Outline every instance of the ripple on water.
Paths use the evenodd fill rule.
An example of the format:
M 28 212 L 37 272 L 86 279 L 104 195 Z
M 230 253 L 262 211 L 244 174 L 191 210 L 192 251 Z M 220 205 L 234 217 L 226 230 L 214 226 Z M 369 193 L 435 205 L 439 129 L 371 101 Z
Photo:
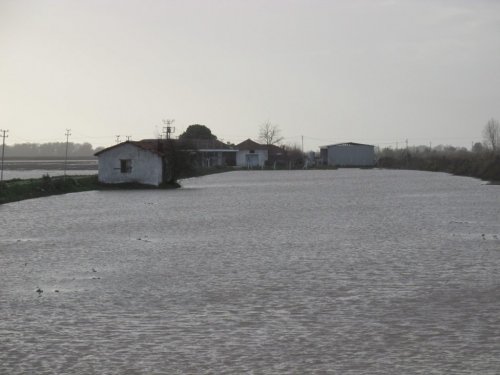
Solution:
M 495 374 L 500 366 L 499 270 L 500 266 L 498 207 L 499 187 L 483 185 L 480 181 L 435 173 L 371 170 L 342 170 L 334 171 L 233 172 L 184 181 L 185 188 L 174 191 L 142 191 L 88 192 L 26 201 L 2 206 L 2 235 L 0 239 L 0 313 L 0 373 L 75 374 L 104 373 L 156 374 L 165 373 L 339 373 L 343 374 L 464 373 Z

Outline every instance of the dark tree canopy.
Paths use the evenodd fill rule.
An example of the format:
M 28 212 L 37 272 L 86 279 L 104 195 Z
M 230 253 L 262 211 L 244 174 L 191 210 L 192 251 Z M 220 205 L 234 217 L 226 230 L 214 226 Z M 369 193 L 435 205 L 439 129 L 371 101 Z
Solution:
M 199 124 L 189 125 L 185 132 L 180 135 L 179 138 L 184 140 L 189 139 L 201 139 L 216 140 L 217 138 L 216 136 L 212 134 L 211 130 L 207 127 Z

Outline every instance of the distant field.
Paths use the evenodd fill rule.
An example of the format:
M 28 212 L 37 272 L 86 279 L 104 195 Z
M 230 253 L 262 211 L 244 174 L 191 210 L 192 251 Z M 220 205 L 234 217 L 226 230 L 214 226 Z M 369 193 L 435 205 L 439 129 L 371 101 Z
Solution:
M 64 174 L 65 162 L 63 159 L 27 159 L 12 159 L 4 161 L 3 176 L 3 180 L 19 179 L 39 178 L 45 175 L 56 176 Z M 76 159 L 68 160 L 66 166 L 66 175 L 86 175 L 97 174 L 98 166 L 96 159 L 82 159 Z
M 4 160 L 4 170 L 64 170 L 65 163 L 64 159 L 12 159 L 8 160 Z M 67 170 L 97 170 L 98 162 L 97 164 L 97 159 L 83 159 L 69 159 L 66 164 Z

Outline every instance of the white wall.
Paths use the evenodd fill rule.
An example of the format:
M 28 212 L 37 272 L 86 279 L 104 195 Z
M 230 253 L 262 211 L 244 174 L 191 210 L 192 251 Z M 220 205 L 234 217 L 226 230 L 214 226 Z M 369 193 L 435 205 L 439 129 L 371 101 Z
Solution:
M 106 183 L 120 183 L 135 182 L 158 186 L 162 181 L 162 160 L 158 155 L 140 148 L 132 144 L 125 143 L 121 145 L 104 152 L 98 156 L 99 182 Z M 131 173 L 121 173 L 120 162 L 121 159 L 130 159 L 132 162 L 132 168 Z
M 239 150 L 236 155 L 236 165 L 239 166 L 243 167 L 247 167 L 247 163 L 246 154 L 250 154 L 249 150 Z M 268 150 L 266 149 L 256 149 L 254 153 L 258 155 L 259 159 L 259 167 L 263 167 L 265 163 L 268 159 Z

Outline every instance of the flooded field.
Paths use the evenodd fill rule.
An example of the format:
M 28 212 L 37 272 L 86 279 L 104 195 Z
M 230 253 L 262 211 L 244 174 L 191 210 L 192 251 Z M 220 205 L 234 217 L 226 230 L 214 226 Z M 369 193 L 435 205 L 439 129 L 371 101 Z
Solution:
M 412 374 L 499 374 L 500 365 L 500 186 L 488 185 L 479 180 L 427 172 L 373 170 L 233 172 L 185 180 L 180 190 L 115 191 L 85 192 L 0 205 L 0 374 Z
M 66 175 L 86 175 L 97 174 L 98 165 L 96 159 L 68 160 L 66 164 L 65 164 L 64 160 L 58 159 L 43 160 L 37 159 L 32 160 L 26 159 L 20 160 L 5 160 L 4 164 L 3 177 L 4 180 L 8 180 L 18 178 L 22 179 L 39 178 L 45 175 L 56 176 L 63 175 L 66 167 Z

